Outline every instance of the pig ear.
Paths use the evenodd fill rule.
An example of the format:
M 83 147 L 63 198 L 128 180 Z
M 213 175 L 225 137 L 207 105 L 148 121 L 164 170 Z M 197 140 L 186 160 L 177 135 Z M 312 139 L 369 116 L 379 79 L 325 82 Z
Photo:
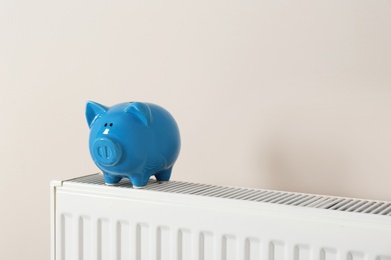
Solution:
M 107 107 L 92 101 L 88 101 L 86 105 L 86 117 L 89 128 L 91 128 L 92 125 L 94 121 L 99 115 L 103 115 L 108 109 Z
M 125 112 L 128 113 L 130 113 L 135 115 L 141 120 L 144 125 L 148 127 L 152 119 L 151 111 L 150 110 L 149 106 L 144 103 L 138 102 L 132 102 L 125 108 Z

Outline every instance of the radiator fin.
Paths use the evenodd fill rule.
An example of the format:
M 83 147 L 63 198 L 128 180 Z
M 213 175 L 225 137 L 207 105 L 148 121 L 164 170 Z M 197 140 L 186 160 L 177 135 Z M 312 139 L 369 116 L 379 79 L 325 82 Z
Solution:
M 138 225 L 137 223 L 136 234 L 137 237 L 136 242 L 137 246 L 136 250 L 137 257 L 135 258 L 142 260 L 149 260 L 150 258 L 150 251 L 149 244 L 150 246 L 149 235 L 149 225 L 144 223 L 139 223 Z
M 103 218 L 98 220 L 98 255 L 97 259 L 100 260 L 109 259 L 110 257 L 110 224 L 108 219 Z
M 298 193 L 247 188 L 227 187 L 221 186 L 172 181 L 160 183 L 152 178 L 144 189 L 150 191 L 176 193 L 193 195 L 220 198 L 224 198 L 257 202 L 279 204 L 303 207 L 307 207 L 339 211 L 372 214 L 387 216 L 391 216 L 391 202 L 387 202 L 335 197 L 322 195 L 304 194 Z M 99 174 L 95 174 L 73 179 L 68 182 L 82 183 L 96 185 L 105 185 L 103 175 Z M 120 183 L 112 188 L 133 188 L 128 179 L 124 178 Z
M 336 254 L 338 253 L 336 249 L 329 248 L 325 248 L 321 250 L 321 260 L 336 260 L 338 259 L 338 255 Z
M 270 260 L 284 260 L 285 258 L 285 247 L 284 242 L 280 241 L 274 241 L 270 243 L 269 247 L 270 253 L 269 251 L 269 256 Z
M 70 260 L 74 258 L 73 254 L 74 252 L 73 244 L 74 246 L 73 237 L 73 222 L 72 224 L 73 219 L 71 214 L 62 214 L 61 217 L 61 233 L 62 235 L 60 244 L 61 244 L 62 251 L 60 252 L 61 254 L 61 260 Z
M 169 227 L 164 226 L 160 226 L 157 230 L 157 252 L 158 260 L 167 260 L 172 259 L 171 252 L 171 232 Z
M 178 260 L 191 260 L 192 258 L 193 253 L 192 248 L 192 234 L 190 230 L 186 229 L 180 229 L 178 232 Z
M 233 235 L 225 235 L 223 236 L 222 247 L 222 259 L 225 260 L 236 260 L 237 258 L 237 246 L 236 237 Z
M 310 252 L 311 254 L 310 247 L 307 245 L 296 245 L 294 251 L 294 259 L 297 260 L 311 260 L 311 257 Z
M 349 252 L 348 254 L 348 258 L 346 259 L 351 260 L 365 260 L 366 258 L 364 253 L 358 252 Z
M 200 255 L 199 259 L 202 260 L 210 260 L 214 259 L 214 251 L 215 247 L 214 242 L 213 233 L 205 231 L 200 233 L 200 240 L 199 251 Z
M 117 224 L 117 259 L 120 260 L 126 260 L 130 259 L 130 231 L 130 226 L 128 221 L 118 221 Z
M 79 244 L 78 242 L 79 248 L 79 259 L 82 260 L 88 260 L 92 259 L 91 252 L 91 245 L 92 241 L 91 236 L 91 221 L 90 217 L 86 216 L 81 216 L 79 219 Z
M 254 260 L 261 259 L 261 247 L 260 242 L 258 238 L 247 238 L 245 242 L 245 259 L 248 260 Z

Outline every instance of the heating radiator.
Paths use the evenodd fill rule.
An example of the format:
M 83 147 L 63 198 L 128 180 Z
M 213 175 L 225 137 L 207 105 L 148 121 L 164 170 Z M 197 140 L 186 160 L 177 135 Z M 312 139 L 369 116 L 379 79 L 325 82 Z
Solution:
M 51 260 L 119 260 L 132 259 L 142 260 L 151 259 L 206 260 L 212 259 L 232 260 L 280 260 L 284 259 L 303 260 L 391 260 L 391 202 L 375 201 L 266 190 L 216 186 L 173 181 L 161 183 L 151 180 L 145 189 L 133 189 L 129 181 L 123 180 L 116 186 L 105 186 L 102 174 L 96 174 L 65 181 L 52 181 L 51 186 Z

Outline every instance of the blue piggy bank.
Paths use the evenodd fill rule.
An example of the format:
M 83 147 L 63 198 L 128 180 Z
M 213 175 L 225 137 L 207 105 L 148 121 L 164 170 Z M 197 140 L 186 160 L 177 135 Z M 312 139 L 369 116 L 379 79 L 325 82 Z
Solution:
M 135 102 L 120 103 L 111 107 L 107 107 L 97 103 L 90 101 L 86 105 L 86 117 L 90 130 L 89 145 L 90 153 L 96 165 L 102 170 L 106 184 L 111 185 L 118 183 L 124 177 L 129 178 L 134 188 L 139 188 L 144 187 L 148 182 L 151 176 L 155 176 L 158 181 L 169 181 L 173 166 L 179 154 L 180 148 L 180 136 L 178 127 L 175 120 L 168 111 L 157 105 L 149 103 Z

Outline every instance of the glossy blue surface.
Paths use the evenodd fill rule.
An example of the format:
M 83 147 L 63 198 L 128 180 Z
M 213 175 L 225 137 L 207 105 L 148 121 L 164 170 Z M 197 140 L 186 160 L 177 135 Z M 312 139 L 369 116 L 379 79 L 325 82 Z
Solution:
M 95 163 L 103 172 L 106 184 L 112 185 L 119 182 L 124 177 L 129 178 L 135 188 L 146 186 L 150 177 L 154 175 L 158 181 L 167 181 L 170 179 L 172 168 L 179 154 L 180 148 L 180 136 L 178 127 L 174 119 L 168 111 L 157 105 L 149 103 L 135 102 L 120 103 L 111 107 L 104 106 L 95 102 L 89 101 L 86 105 L 86 118 L 90 129 L 89 146 L 91 155 Z

